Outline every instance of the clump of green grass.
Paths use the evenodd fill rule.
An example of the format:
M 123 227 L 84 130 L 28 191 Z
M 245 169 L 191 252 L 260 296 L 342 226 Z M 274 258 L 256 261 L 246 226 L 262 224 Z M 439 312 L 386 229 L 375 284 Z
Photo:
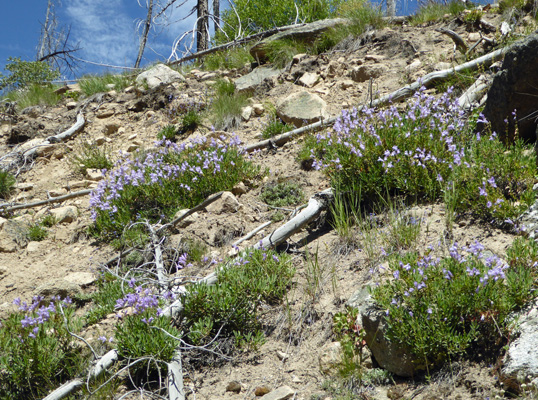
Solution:
M 243 46 L 244 47 L 238 47 L 208 55 L 204 58 L 203 63 L 204 68 L 211 71 L 214 70 L 223 69 L 230 70 L 235 68 L 239 69 L 245 66 L 245 64 L 252 63 L 254 60 L 250 54 L 248 48 Z
M 85 176 L 87 169 L 96 169 L 101 170 L 105 169 L 107 170 L 111 169 L 114 165 L 110 149 L 106 145 L 100 146 L 86 142 L 77 148 L 74 153 L 70 156 L 69 161 L 73 169 L 78 173 Z
M 283 39 L 279 40 L 270 41 L 266 47 L 266 54 L 269 61 L 277 68 L 285 68 L 292 60 L 295 55 L 308 52 L 308 48 L 305 43 L 297 40 L 287 39 Z
M 241 114 L 242 108 L 248 104 L 247 99 L 248 99 L 247 95 L 238 93 L 235 92 L 235 85 L 231 82 L 224 80 L 220 80 L 214 85 L 215 95 L 211 104 L 211 121 L 215 129 L 226 130 L 238 126 L 241 120 Z
M 23 109 L 31 106 L 42 105 L 54 106 L 61 100 L 61 96 L 53 92 L 55 89 L 52 85 L 44 84 L 30 84 L 30 85 L 22 89 L 9 92 L 5 97 L 12 102 L 16 102 L 19 109 Z
M 132 292 L 132 289 L 127 286 L 123 287 L 122 282 L 110 274 L 108 273 L 103 273 L 96 282 L 97 290 L 90 294 L 87 300 L 91 300 L 92 303 L 90 308 L 85 315 L 85 324 L 89 326 L 97 323 L 115 311 L 116 301 L 121 298 L 127 293 Z
M 173 125 L 166 125 L 157 135 L 157 139 L 162 140 L 175 141 L 176 137 L 176 135 L 178 132 L 177 128 Z
M 267 185 L 263 190 L 260 196 L 262 200 L 267 204 L 274 207 L 282 207 L 296 205 L 303 201 L 304 197 L 304 193 L 299 185 L 288 181 Z
M 337 10 L 337 16 L 350 19 L 350 25 L 339 27 L 333 32 L 329 31 L 328 35 L 335 35 L 339 39 L 338 41 L 351 34 L 355 37 L 359 36 L 364 33 L 367 29 L 372 28 L 377 29 L 382 28 L 385 24 L 383 20 L 383 14 L 381 8 L 376 6 L 369 2 L 364 0 L 350 0 L 343 2 L 341 2 Z
M 427 2 L 424 6 L 420 7 L 417 13 L 412 17 L 411 22 L 414 25 L 419 25 L 440 20 L 447 14 L 452 15 L 456 15 L 466 9 L 465 3 L 458 1 L 453 0 L 446 4 L 438 2 Z
M 13 190 L 16 181 L 14 176 L 9 172 L 5 170 L 1 169 L 0 170 L 0 195 L 3 199 L 7 199 Z
M 264 128 L 263 127 L 262 136 L 265 140 L 273 137 L 295 129 L 293 125 L 283 123 L 279 118 L 275 117 L 270 119 L 270 120 Z
M 440 259 L 428 254 L 411 253 L 395 255 L 389 259 L 389 267 L 394 279 L 382 283 L 372 290 L 372 297 L 382 310 L 386 310 L 387 338 L 409 349 L 417 361 L 417 369 L 430 370 L 446 360 L 464 356 L 468 350 L 480 348 L 488 354 L 495 346 L 499 349 L 507 340 L 509 333 L 509 314 L 519 309 L 535 297 L 534 283 L 538 273 L 536 266 L 538 247 L 535 242 L 520 238 L 508 252 L 508 263 L 497 257 L 484 254 L 484 247 L 478 242 L 464 248 L 455 243 L 449 248 L 450 256 Z
M 124 75 L 120 75 L 104 74 L 106 75 L 98 76 L 95 75 L 91 76 L 87 76 L 83 78 L 79 81 L 79 85 L 82 91 L 86 96 L 90 96 L 97 93 L 107 92 L 113 90 L 120 91 L 133 84 L 133 78 L 129 76 Z M 112 90 L 108 85 L 114 85 Z

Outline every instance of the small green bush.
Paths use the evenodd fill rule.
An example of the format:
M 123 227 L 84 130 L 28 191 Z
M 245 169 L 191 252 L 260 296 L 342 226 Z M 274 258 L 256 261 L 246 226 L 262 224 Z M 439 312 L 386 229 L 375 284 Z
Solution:
M 7 199 L 11 193 L 14 187 L 16 181 L 14 176 L 10 173 L 7 171 L 0 169 L 0 195 L 3 199 Z
M 7 88 L 11 88 L 15 89 L 20 88 L 24 88 L 31 85 L 40 85 L 58 78 L 60 75 L 59 71 L 53 70 L 47 63 L 38 61 L 23 61 L 18 57 L 9 57 L 5 69 L 10 72 L 10 76 L 4 76 L 0 72 L 0 90 Z
M 220 130 L 224 130 L 238 126 L 241 120 L 241 109 L 247 105 L 247 95 L 235 93 L 235 85 L 231 82 L 220 80 L 215 85 L 215 97 L 211 103 L 211 121 L 215 129 Z
M 227 145 L 213 139 L 197 138 L 185 144 L 179 145 L 164 141 L 155 152 L 149 152 L 132 161 L 126 153 L 118 161 L 114 168 L 107 173 L 106 179 L 100 182 L 97 189 L 91 194 L 90 205 L 94 222 L 90 232 L 105 239 L 119 239 L 126 233 L 125 229 L 135 222 L 146 220 L 153 223 L 171 218 L 179 209 L 190 208 L 200 203 L 210 195 L 221 190 L 229 190 L 237 183 L 245 179 L 254 179 L 261 173 L 260 168 L 244 158 L 238 147 L 239 141 L 234 137 Z M 136 238 L 142 231 L 134 229 L 131 234 Z
M 263 139 L 268 139 L 273 137 L 295 129 L 293 125 L 283 123 L 281 120 L 275 117 L 270 120 L 267 125 L 263 128 L 262 135 Z
M 383 110 L 344 111 L 341 119 L 335 123 L 334 130 L 317 134 L 314 140 L 304 141 L 308 147 L 303 150 L 303 154 L 310 154 L 314 168 L 321 169 L 327 174 L 336 193 L 348 197 L 346 201 L 355 202 L 362 206 L 385 203 L 388 199 L 403 195 L 407 200 L 430 201 L 443 198 L 450 199 L 448 207 L 459 213 L 467 213 L 501 225 L 508 219 L 520 215 L 534 200 L 533 186 L 536 162 L 534 152 L 520 140 L 505 144 L 496 135 L 487 131 L 475 133 L 470 129 L 474 122 L 468 122 L 456 101 L 452 100 L 448 92 L 438 99 L 420 92 L 415 95 L 414 101 L 407 109 L 400 111 L 393 106 Z
M 382 310 L 386 310 L 387 338 L 410 349 L 418 361 L 417 369 L 429 369 L 438 365 L 445 360 L 460 357 L 472 348 L 477 352 L 476 346 L 486 350 L 497 343 L 500 348 L 508 336 L 509 314 L 520 308 L 535 297 L 533 280 L 537 277 L 536 258 L 538 246 L 532 241 L 520 242 L 510 249 L 508 265 L 497 257 L 484 254 L 484 247 L 477 242 L 466 248 L 462 248 L 455 242 L 450 248 L 450 257 L 439 259 L 427 254 L 411 253 L 390 257 L 389 267 L 394 279 L 382 283 L 372 290 L 372 297 Z
M 422 24 L 436 21 L 440 20 L 447 14 L 452 15 L 456 15 L 466 9 L 466 4 L 460 1 L 452 0 L 448 4 L 434 1 L 425 3 L 425 5 L 419 8 L 418 12 L 412 17 L 411 22 L 414 25 L 418 25 Z
M 188 338 L 193 343 L 200 345 L 209 342 L 216 333 L 220 332 L 221 337 L 235 337 L 236 343 L 240 338 L 255 337 L 259 334 L 261 328 L 258 316 L 261 304 L 276 304 L 280 302 L 290 284 L 295 271 L 290 264 L 290 257 L 285 254 L 278 254 L 272 250 L 254 250 L 233 261 L 229 267 L 219 269 L 217 275 L 218 283 L 213 286 L 202 284 L 188 286 L 184 301 L 184 311 L 182 324 L 189 330 Z
M 84 143 L 70 156 L 69 161 L 73 169 L 78 173 L 85 176 L 87 169 L 110 170 L 114 165 L 110 149 L 106 145 L 98 146 L 96 144 Z
M 177 128 L 173 125 L 166 125 L 157 135 L 157 139 L 162 140 L 175 141 L 176 135 L 178 132 Z
M 80 324 L 74 314 L 74 307 L 70 306 L 70 300 L 55 300 L 46 306 L 41 304 L 43 298 L 35 297 L 30 305 L 17 299 L 14 303 L 19 306 L 19 312 L 12 314 L 0 324 L 0 398 L 13 400 L 22 399 L 39 399 L 44 397 L 51 391 L 83 371 L 85 365 L 83 352 L 68 331 L 59 307 L 61 307 L 70 325 L 71 330 L 77 332 L 80 328 Z
M 304 197 L 304 194 L 300 186 L 297 184 L 286 181 L 267 185 L 263 190 L 260 197 L 267 204 L 274 207 L 282 207 L 296 205 L 303 201 Z
M 85 321 L 86 325 L 92 325 L 100 321 L 115 311 L 116 302 L 124 296 L 124 289 L 122 286 L 122 282 L 114 277 L 110 274 L 105 273 L 101 275 L 97 281 L 97 290 L 90 295 L 89 298 L 92 302 L 91 307 L 85 315 Z M 132 292 L 131 288 L 125 287 L 125 292 Z
M 27 237 L 29 241 L 40 241 L 44 240 L 48 236 L 48 232 L 47 229 L 40 224 L 34 224 L 30 226 L 29 225 L 27 233 Z
M 33 106 L 40 105 L 47 105 L 52 106 L 57 104 L 62 97 L 54 92 L 54 87 L 47 84 L 31 84 L 20 90 L 16 90 L 11 92 L 6 95 L 6 98 L 11 101 L 17 103 L 17 108 L 22 109 Z

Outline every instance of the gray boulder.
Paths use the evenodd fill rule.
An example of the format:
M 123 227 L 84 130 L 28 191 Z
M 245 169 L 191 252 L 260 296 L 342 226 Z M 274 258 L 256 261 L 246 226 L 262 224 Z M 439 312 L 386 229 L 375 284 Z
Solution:
M 517 320 L 517 338 L 511 342 L 505 355 L 503 361 L 503 367 L 501 373 L 501 378 L 505 385 L 517 391 L 521 390 L 521 384 L 525 384 L 533 386 L 533 390 L 538 390 L 538 306 L 536 303 L 534 306 L 520 314 Z
M 517 122 L 520 137 L 534 142 L 536 138 L 538 101 L 538 63 L 538 33 L 534 33 L 515 45 L 506 55 L 503 62 L 501 71 L 496 74 L 489 92 L 483 113 L 492 125 L 492 130 L 505 137 L 507 131 L 506 118 L 508 121 L 508 134 L 513 135 L 515 131 L 515 124 L 512 112 L 517 109 Z
M 262 63 L 267 61 L 267 50 L 270 43 L 277 40 L 289 39 L 306 43 L 312 43 L 330 28 L 334 28 L 336 26 L 349 23 L 349 20 L 340 18 L 317 21 L 284 31 L 271 36 L 261 41 L 250 49 L 250 52 L 254 59 Z
M 297 128 L 306 124 L 310 124 L 329 117 L 327 110 L 327 103 L 316 94 L 312 94 L 306 91 L 301 91 L 293 93 L 277 104 L 277 108 L 276 110 L 277 116 L 287 123 L 294 124 Z
M 248 74 L 241 77 L 235 80 L 236 91 L 240 93 L 253 93 L 257 88 L 263 84 L 266 79 L 270 79 L 279 76 L 283 71 L 282 69 L 278 69 L 265 67 L 258 67 Z
M 138 84 L 142 84 L 146 83 L 151 90 L 159 86 L 169 84 L 178 81 L 185 81 L 185 78 L 178 72 L 170 68 L 163 64 L 159 64 L 142 73 L 137 76 L 136 81 Z
M 366 335 L 365 340 L 372 354 L 379 366 L 401 377 L 412 377 L 419 370 L 424 369 L 419 360 L 411 354 L 410 350 L 404 346 L 391 342 L 384 336 L 387 328 L 384 311 L 379 309 L 373 301 L 369 292 L 368 287 L 363 287 L 354 294 L 347 303 L 347 306 L 359 309 L 359 323 L 365 331 Z

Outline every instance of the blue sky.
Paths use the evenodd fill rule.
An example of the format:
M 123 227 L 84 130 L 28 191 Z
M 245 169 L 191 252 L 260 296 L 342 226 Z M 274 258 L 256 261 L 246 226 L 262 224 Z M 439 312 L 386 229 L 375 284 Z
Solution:
M 138 36 L 136 32 L 136 24 L 139 19 L 145 19 L 147 8 L 139 6 L 137 0 L 62 0 L 56 10 L 60 25 L 71 26 L 71 43 L 79 43 L 82 50 L 75 54 L 80 58 L 102 63 L 124 66 L 134 66 L 138 49 Z M 45 19 L 47 0 L 4 0 L 0 17 L 0 70 L 3 71 L 8 57 L 20 57 L 24 60 L 34 60 L 36 56 L 36 49 L 40 35 L 41 24 Z M 174 40 L 184 32 L 192 29 L 195 19 L 191 17 L 184 21 L 180 21 L 191 9 L 196 0 L 189 0 L 185 5 L 173 10 L 170 21 L 176 21 L 169 26 L 163 26 L 151 32 L 142 65 L 157 59 L 164 59 L 169 56 Z M 81 69 L 79 73 L 90 72 L 97 72 L 102 69 L 80 62 Z M 146 0 L 139 0 L 144 5 Z

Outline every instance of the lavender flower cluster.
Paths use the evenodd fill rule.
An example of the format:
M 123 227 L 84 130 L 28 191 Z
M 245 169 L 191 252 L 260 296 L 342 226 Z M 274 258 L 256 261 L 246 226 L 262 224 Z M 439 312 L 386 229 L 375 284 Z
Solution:
M 65 306 L 72 304 L 72 300 L 68 297 L 62 300 L 60 296 L 56 296 L 51 299 L 48 306 L 42 305 L 44 298 L 41 296 L 34 296 L 31 303 L 23 302 L 20 298 L 16 298 L 13 303 L 15 304 L 24 315 L 21 321 L 21 328 L 32 328 L 28 335 L 31 338 L 35 338 L 39 331 L 39 327 L 43 325 L 50 320 L 52 315 L 56 314 L 58 304 Z

